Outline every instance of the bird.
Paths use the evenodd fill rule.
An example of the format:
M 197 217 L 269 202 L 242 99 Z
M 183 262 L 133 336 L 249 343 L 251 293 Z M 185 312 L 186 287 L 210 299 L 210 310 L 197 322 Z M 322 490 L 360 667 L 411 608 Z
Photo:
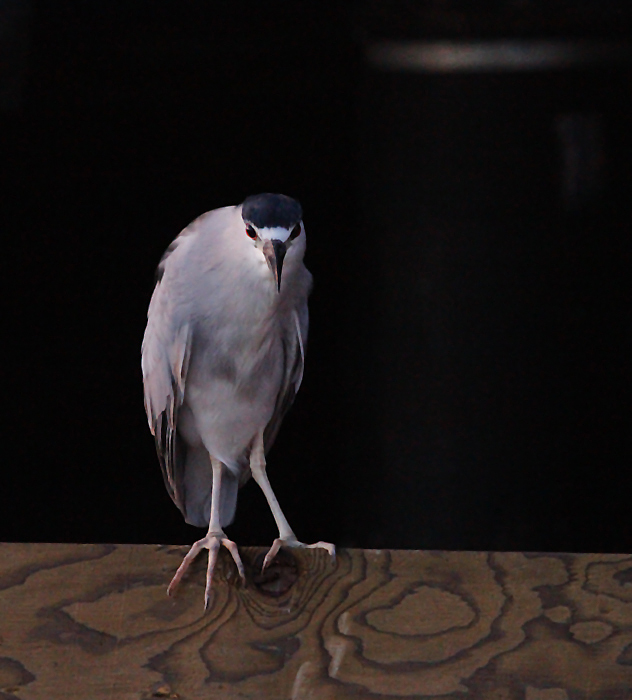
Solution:
M 170 244 L 159 263 L 141 350 L 145 408 L 167 491 L 189 525 L 208 527 L 206 536 L 193 544 L 166 590 L 172 596 L 194 558 L 205 549 L 209 550 L 204 605 L 208 608 L 215 565 L 222 545 L 231 555 L 243 584 L 246 576 L 237 546 L 223 531 L 235 518 L 238 491 L 252 476 L 266 498 L 279 531 L 263 561 L 264 571 L 282 547 L 323 548 L 335 559 L 335 546 L 325 541 L 306 545 L 297 539 L 280 506 L 266 473 L 266 455 L 300 386 L 303 375 L 308 328 L 308 300 L 313 278 L 303 263 L 306 241 L 302 207 L 297 200 L 282 194 L 264 193 L 247 197 L 241 204 L 211 210 L 194 219 Z

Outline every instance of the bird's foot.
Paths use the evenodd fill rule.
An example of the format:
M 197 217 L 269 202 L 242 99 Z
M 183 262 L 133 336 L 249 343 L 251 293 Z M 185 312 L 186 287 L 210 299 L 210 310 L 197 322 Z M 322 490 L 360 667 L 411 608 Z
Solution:
M 194 543 L 182 562 L 167 589 L 167 594 L 171 596 L 190 565 L 203 548 L 209 550 L 205 595 L 205 609 L 207 609 L 209 604 L 212 580 L 214 569 L 217 561 L 219 550 L 222 545 L 229 551 L 237 567 L 239 575 L 245 585 L 245 574 L 243 565 L 236 544 L 225 536 L 224 531 L 209 532 L 204 538 Z
M 279 538 L 275 539 L 263 562 L 262 571 L 266 569 L 274 559 L 282 547 L 315 549 L 317 548 L 324 549 L 329 553 L 333 561 L 335 561 L 335 547 L 333 544 L 321 541 L 313 544 L 306 544 L 299 541 L 294 537 L 288 537 L 286 538 Z

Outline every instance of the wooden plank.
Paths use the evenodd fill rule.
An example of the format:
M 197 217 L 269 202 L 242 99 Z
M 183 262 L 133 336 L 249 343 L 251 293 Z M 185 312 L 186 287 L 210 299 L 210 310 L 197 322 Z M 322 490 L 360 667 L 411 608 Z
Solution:
M 342 550 L 334 566 L 325 552 L 311 551 L 285 554 L 265 576 L 257 574 L 265 549 L 242 548 L 249 585 L 241 587 L 232 562 L 221 555 L 210 610 L 203 612 L 204 556 L 197 562 L 175 598 L 169 600 L 164 591 L 186 547 L 141 545 L 0 544 L 0 699 L 127 698 L 313 699 L 392 698 L 571 700 L 577 698 L 613 700 L 632 697 L 632 556 L 626 555 Z

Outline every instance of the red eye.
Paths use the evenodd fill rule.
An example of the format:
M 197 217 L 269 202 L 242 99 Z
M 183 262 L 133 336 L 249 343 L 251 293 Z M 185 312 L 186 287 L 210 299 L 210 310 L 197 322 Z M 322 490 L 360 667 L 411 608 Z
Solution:
M 257 232 L 252 226 L 248 225 L 246 227 L 246 232 L 248 236 L 252 239 L 256 239 L 257 237 Z
M 301 232 L 301 226 L 299 222 L 293 229 L 291 233 L 290 234 L 289 239 L 292 240 L 299 236 Z

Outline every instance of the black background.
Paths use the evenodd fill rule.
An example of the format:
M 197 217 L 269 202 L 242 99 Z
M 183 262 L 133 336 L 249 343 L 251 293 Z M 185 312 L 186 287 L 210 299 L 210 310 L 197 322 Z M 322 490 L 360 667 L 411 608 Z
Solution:
M 630 205 L 629 70 L 604 68 L 533 75 L 398 76 L 379 73 L 364 61 L 364 43 L 380 33 L 462 39 L 518 35 L 567 37 L 597 30 L 603 40 L 628 31 L 623 10 L 553 3 L 548 25 L 536 8 L 520 17 L 502 15 L 503 3 L 486 3 L 478 25 L 457 8 L 388 22 L 367 4 L 313 3 L 76 2 L 23 4 L 9 49 L 19 86 L 5 94 L 2 115 L 2 158 L 5 405 L 0 540 L 190 543 L 201 531 L 186 526 L 165 492 L 143 410 L 140 347 L 157 261 L 174 236 L 200 213 L 262 191 L 284 192 L 302 201 L 308 236 L 307 265 L 315 276 L 308 357 L 303 387 L 269 457 L 269 477 L 299 538 L 351 546 L 602 551 L 629 550 L 630 428 Z M 560 196 L 562 163 L 556 118 L 569 114 L 590 115 L 601 126 L 606 173 L 599 193 L 569 207 Z M 267 544 L 275 535 L 274 523 L 256 486 L 250 482 L 240 494 L 236 523 L 227 532 L 240 544 Z

